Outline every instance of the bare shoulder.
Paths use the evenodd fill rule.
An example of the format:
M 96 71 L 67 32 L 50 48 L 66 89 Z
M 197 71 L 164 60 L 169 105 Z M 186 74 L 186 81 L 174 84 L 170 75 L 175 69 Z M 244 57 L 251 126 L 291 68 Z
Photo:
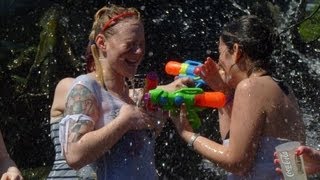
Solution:
M 59 81 L 57 85 L 56 86 L 54 94 L 53 101 L 50 112 L 51 122 L 55 122 L 56 119 L 60 119 L 57 117 L 60 117 L 64 112 L 66 100 L 66 97 L 68 92 L 71 87 L 74 80 L 74 78 L 68 77 Z
M 249 78 L 241 81 L 237 86 L 235 92 L 235 99 L 242 104 L 247 104 L 249 107 L 257 109 L 257 107 L 260 111 L 266 107 L 268 103 L 266 102 L 270 102 L 271 98 L 273 102 L 274 97 L 276 97 L 278 93 L 272 81 L 265 77 L 261 78 L 260 77 L 258 78 Z
M 259 89 L 262 85 L 262 83 L 256 78 L 248 78 L 243 80 L 237 85 L 236 90 L 237 92 L 246 93 L 250 93 L 252 96 L 252 93 L 257 93 L 257 89 Z
M 275 91 L 276 89 L 277 91 L 277 86 L 275 86 L 275 82 L 269 78 L 267 77 L 253 77 L 255 78 L 250 78 L 242 80 L 237 86 L 236 90 L 242 92 L 246 92 L 251 94 L 249 95 L 262 95 L 267 93 L 270 92 L 270 93 Z
M 55 89 L 55 94 L 59 93 L 60 92 L 64 92 L 68 91 L 72 84 L 74 80 L 74 78 L 68 77 L 66 78 L 65 78 L 59 81 Z

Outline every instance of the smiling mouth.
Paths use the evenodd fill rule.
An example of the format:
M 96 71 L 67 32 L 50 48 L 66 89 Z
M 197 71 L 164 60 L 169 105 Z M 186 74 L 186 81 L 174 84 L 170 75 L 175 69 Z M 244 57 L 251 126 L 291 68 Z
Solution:
M 126 59 L 125 62 L 130 66 L 137 66 L 138 65 L 138 61 L 134 60 L 132 60 Z

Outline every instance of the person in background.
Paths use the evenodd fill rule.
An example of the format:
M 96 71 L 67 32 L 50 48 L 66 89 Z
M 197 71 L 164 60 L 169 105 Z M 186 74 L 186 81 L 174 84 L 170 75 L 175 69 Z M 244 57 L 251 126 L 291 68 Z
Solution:
M 59 81 L 55 88 L 53 102 L 51 106 L 50 115 L 50 135 L 54 146 L 55 152 L 55 157 L 52 168 L 46 180 L 63 179 L 80 179 L 78 178 L 87 179 L 96 179 L 96 175 L 95 171 L 94 166 L 91 165 L 85 166 L 78 171 L 71 168 L 67 163 L 62 153 L 59 135 L 59 124 L 64 115 L 65 110 L 65 106 L 67 98 L 67 95 L 73 83 L 74 78 L 70 77 L 66 77 Z M 86 72 L 90 72 L 94 71 L 94 62 L 93 57 L 91 51 L 91 43 L 90 41 L 86 49 L 85 54 L 83 58 L 86 62 Z
M 7 151 L 2 135 L 1 131 L 0 134 L 0 174 L 1 180 L 24 180 L 20 171 L 13 160 L 10 157 Z
M 303 155 L 304 164 L 307 176 L 308 175 L 312 175 L 320 173 L 320 151 L 313 148 L 314 147 L 306 146 L 299 146 L 296 150 L 295 152 L 297 156 Z M 275 151 L 274 156 L 274 162 L 276 166 L 276 172 L 282 175 L 282 171 L 280 167 L 280 161 Z
M 281 177 L 274 171 L 273 156 L 275 146 L 288 141 L 298 141 L 305 144 L 305 131 L 304 126 L 297 101 L 292 91 L 286 83 L 271 76 L 271 70 L 268 65 L 274 47 L 273 40 L 273 33 L 265 23 L 255 16 L 249 15 L 240 18 L 225 25 L 219 40 L 219 62 L 217 63 L 210 58 L 208 58 L 201 69 L 200 76 L 213 90 L 223 92 L 228 96 L 228 100 L 223 108 L 218 109 L 220 131 L 223 141 L 223 145 L 200 135 L 194 132 L 189 123 L 186 114 L 186 110 L 184 106 L 181 107 L 180 116 L 172 114 L 172 120 L 176 127 L 177 131 L 185 142 L 198 153 L 212 162 L 225 169 L 228 173 L 228 179 L 278 179 Z
M 127 8 L 115 5 L 110 5 L 102 8 L 97 11 L 95 15 L 91 33 L 88 39 L 92 42 L 91 51 L 94 58 L 94 71 L 77 77 L 74 81 L 71 89 L 68 95 L 65 111 L 65 116 L 60 123 L 60 141 L 62 145 L 62 149 L 67 162 L 73 169 L 79 169 L 84 166 L 91 163 L 95 163 L 97 167 L 97 179 L 157 179 L 154 157 L 154 153 L 155 137 L 153 132 L 163 127 L 159 126 L 164 119 L 161 113 L 155 112 L 148 112 L 140 107 L 136 106 L 136 103 L 130 95 L 131 94 L 125 80 L 134 76 L 140 63 L 144 55 L 145 47 L 144 27 L 138 10 L 134 8 Z M 167 85 L 157 87 L 168 91 L 172 91 L 184 86 L 192 81 L 186 77 L 175 81 Z

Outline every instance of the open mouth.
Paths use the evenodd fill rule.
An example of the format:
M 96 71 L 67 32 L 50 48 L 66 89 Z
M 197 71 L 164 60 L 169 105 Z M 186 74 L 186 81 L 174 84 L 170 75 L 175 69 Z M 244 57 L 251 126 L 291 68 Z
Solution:
M 138 65 L 138 61 L 137 60 L 133 60 L 125 59 L 125 62 L 130 66 L 137 66 Z

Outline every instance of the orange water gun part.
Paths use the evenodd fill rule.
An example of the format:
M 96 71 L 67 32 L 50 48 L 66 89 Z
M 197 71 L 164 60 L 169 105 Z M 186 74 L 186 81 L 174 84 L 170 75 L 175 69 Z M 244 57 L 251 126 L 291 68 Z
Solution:
M 194 101 L 195 106 L 203 107 L 220 108 L 224 106 L 226 102 L 226 97 L 224 93 L 220 92 L 204 92 L 204 93 L 196 95 Z

